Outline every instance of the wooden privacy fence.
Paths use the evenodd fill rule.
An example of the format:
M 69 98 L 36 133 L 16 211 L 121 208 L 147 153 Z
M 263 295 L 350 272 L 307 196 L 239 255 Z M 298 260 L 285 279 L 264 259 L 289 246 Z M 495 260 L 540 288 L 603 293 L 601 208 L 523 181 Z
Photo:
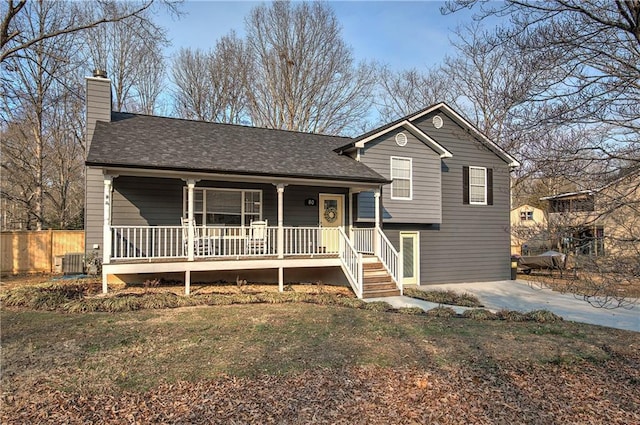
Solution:
M 55 272 L 55 257 L 63 256 L 67 253 L 75 253 L 84 252 L 84 230 L 45 230 L 43 231 L 13 231 L 0 233 L 0 247 L 1 269 L 2 273 L 20 273 Z

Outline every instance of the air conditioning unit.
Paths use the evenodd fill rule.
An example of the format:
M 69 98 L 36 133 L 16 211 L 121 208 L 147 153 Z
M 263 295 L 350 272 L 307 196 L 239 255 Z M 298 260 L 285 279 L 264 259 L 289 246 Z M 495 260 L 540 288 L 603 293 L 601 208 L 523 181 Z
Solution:
M 84 274 L 84 253 L 66 253 L 64 257 L 62 267 L 64 275 Z

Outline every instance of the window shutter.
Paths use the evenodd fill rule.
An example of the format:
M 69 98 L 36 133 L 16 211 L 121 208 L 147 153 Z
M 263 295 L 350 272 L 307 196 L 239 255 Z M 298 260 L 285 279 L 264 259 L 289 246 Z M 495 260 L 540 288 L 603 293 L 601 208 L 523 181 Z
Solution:
M 487 170 L 487 205 L 493 205 L 493 169 L 489 168 Z
M 469 203 L 469 167 L 467 166 L 463 166 L 463 204 L 468 205 Z

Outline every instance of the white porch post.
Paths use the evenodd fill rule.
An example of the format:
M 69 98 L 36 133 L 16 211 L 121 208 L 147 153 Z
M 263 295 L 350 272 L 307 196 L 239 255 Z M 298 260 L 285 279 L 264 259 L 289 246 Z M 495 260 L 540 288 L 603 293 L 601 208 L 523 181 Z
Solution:
M 104 212 L 103 235 L 103 264 L 109 264 L 112 251 L 111 213 L 111 200 L 113 176 L 109 175 L 104 175 L 104 189 L 103 206 Z M 102 292 L 106 294 L 108 291 L 107 278 L 107 274 L 103 271 L 102 282 Z
M 195 238 L 194 215 L 194 189 L 196 181 L 193 179 L 188 179 L 187 182 L 188 194 L 187 198 L 188 204 L 188 224 L 187 247 L 187 257 L 188 261 L 194 261 L 194 244 Z
M 283 216 L 283 197 L 285 185 L 281 183 L 276 185 L 277 189 L 278 203 L 278 217 L 277 240 L 277 250 L 278 258 L 280 259 L 284 258 L 284 239 Z
M 190 295 L 191 274 L 191 273 L 190 269 L 185 272 L 185 295 Z
M 353 229 L 353 192 L 351 188 L 349 188 L 348 195 L 348 207 L 349 211 L 348 222 L 348 233 L 350 241 L 353 243 L 354 238 Z
M 279 292 L 283 292 L 284 290 L 284 284 L 283 267 L 279 267 L 278 270 L 279 291 Z
M 374 190 L 374 207 L 375 213 L 374 217 L 375 221 L 373 238 L 374 250 L 374 254 L 379 257 L 380 255 L 380 243 L 379 238 L 378 231 L 380 227 L 380 188 Z

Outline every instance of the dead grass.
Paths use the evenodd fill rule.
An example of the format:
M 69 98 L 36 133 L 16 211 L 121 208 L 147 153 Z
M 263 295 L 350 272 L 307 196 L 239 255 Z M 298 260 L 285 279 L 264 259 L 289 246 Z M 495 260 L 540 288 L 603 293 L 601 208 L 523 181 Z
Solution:
M 566 322 L 537 323 L 533 322 L 484 321 L 387 313 L 380 304 L 377 311 L 301 303 L 209 306 L 116 313 L 71 314 L 8 308 L 1 310 L 3 351 L 1 423 L 10 423 L 405 423 L 638 423 L 640 419 L 640 337 L 637 333 Z

